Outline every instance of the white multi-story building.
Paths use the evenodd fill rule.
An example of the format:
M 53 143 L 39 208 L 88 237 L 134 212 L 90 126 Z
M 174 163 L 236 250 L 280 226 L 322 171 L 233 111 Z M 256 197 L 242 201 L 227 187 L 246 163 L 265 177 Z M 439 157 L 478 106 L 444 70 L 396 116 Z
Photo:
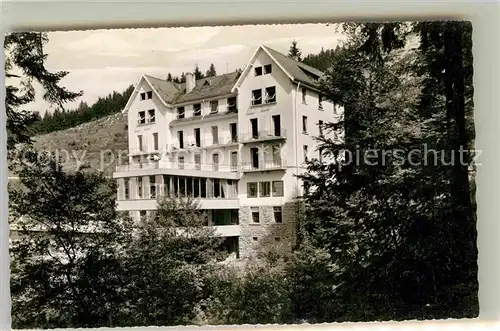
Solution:
M 317 88 L 318 79 L 323 73 L 265 46 L 259 46 L 243 71 L 196 80 L 192 74 L 186 74 L 186 83 L 178 84 L 146 75 L 141 78 L 123 111 L 128 114 L 129 164 L 118 166 L 113 176 L 118 180 L 118 210 L 130 212 L 132 217 L 139 218 L 157 207 L 157 197 L 164 194 L 173 197 L 191 196 L 199 199 L 200 207 L 210 211 L 211 217 L 209 225 L 214 226 L 218 234 L 227 238 L 227 244 L 242 257 L 251 255 L 259 247 L 280 242 L 281 247 L 288 247 L 295 239 L 299 201 L 304 187 L 296 175 L 305 171 L 304 161 L 308 158 L 321 158 L 314 137 L 321 135 L 321 123 L 335 122 L 342 109 L 323 99 Z

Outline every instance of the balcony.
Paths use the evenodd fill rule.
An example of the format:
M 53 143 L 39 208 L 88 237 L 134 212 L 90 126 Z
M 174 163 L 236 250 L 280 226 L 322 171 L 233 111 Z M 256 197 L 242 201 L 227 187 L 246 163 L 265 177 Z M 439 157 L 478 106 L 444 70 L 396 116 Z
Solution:
M 256 164 L 253 162 L 245 162 L 241 164 L 241 171 L 244 172 L 252 172 L 265 171 L 282 170 L 286 169 L 286 160 L 272 160 L 268 161 L 265 161 L 259 162 Z
M 161 160 L 162 161 L 153 161 L 141 163 L 122 165 L 116 166 L 116 172 L 120 172 L 136 170 L 163 169 L 175 169 L 188 170 L 209 171 L 232 172 L 238 172 L 238 165 L 215 163 L 204 163 L 182 162 L 177 161 L 173 162 Z
M 207 139 L 203 139 L 199 141 L 193 140 L 185 140 L 182 149 L 178 141 L 172 144 L 170 149 L 168 148 L 166 149 L 172 152 L 181 151 L 194 150 L 199 149 L 214 148 L 225 147 L 238 145 L 238 136 L 232 136 L 227 137 L 226 136 L 222 137 L 218 137 L 215 141 L 213 138 Z
M 257 132 L 259 133 L 255 134 L 254 134 L 250 132 L 241 134 L 239 138 L 240 142 L 244 144 L 256 142 L 270 141 L 281 140 L 285 140 L 287 135 L 286 134 L 286 129 L 282 128 L 280 130 L 276 131 L 272 131 L 262 130 Z

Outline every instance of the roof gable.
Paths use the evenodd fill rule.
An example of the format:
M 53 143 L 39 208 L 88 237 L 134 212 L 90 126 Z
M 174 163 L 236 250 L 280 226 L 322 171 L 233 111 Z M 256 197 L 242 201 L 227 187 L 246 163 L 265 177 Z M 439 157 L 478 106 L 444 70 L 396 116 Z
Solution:
M 264 45 L 260 45 L 251 58 L 244 70 L 241 76 L 233 87 L 234 92 L 241 84 L 244 78 L 249 72 L 257 56 L 260 52 L 264 51 L 281 70 L 293 81 L 298 81 L 313 87 L 317 86 L 319 80 L 324 74 L 322 71 L 295 60 Z

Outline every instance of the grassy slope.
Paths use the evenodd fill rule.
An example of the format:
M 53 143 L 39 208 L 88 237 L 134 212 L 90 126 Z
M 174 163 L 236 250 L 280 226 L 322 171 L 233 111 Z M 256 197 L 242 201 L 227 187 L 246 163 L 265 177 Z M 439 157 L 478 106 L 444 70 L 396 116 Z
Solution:
M 127 125 L 126 115 L 120 113 L 108 116 L 92 122 L 85 123 L 75 127 L 34 137 L 34 146 L 38 149 L 55 153 L 58 149 L 67 170 L 76 169 L 77 163 L 77 158 L 84 161 L 84 163 L 94 169 L 102 170 L 107 174 L 111 175 L 118 161 L 120 151 L 122 151 L 121 159 L 126 161 L 128 145 Z M 67 163 L 65 162 L 66 158 L 66 150 L 69 154 L 69 159 Z

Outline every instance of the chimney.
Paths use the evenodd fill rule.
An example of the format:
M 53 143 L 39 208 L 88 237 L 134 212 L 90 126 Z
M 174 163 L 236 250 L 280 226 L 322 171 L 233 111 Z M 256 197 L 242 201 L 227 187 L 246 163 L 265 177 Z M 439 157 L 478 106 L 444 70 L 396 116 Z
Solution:
M 192 91 L 195 86 L 195 78 L 193 73 L 188 72 L 188 73 L 185 74 L 186 86 L 186 93 L 188 93 Z

